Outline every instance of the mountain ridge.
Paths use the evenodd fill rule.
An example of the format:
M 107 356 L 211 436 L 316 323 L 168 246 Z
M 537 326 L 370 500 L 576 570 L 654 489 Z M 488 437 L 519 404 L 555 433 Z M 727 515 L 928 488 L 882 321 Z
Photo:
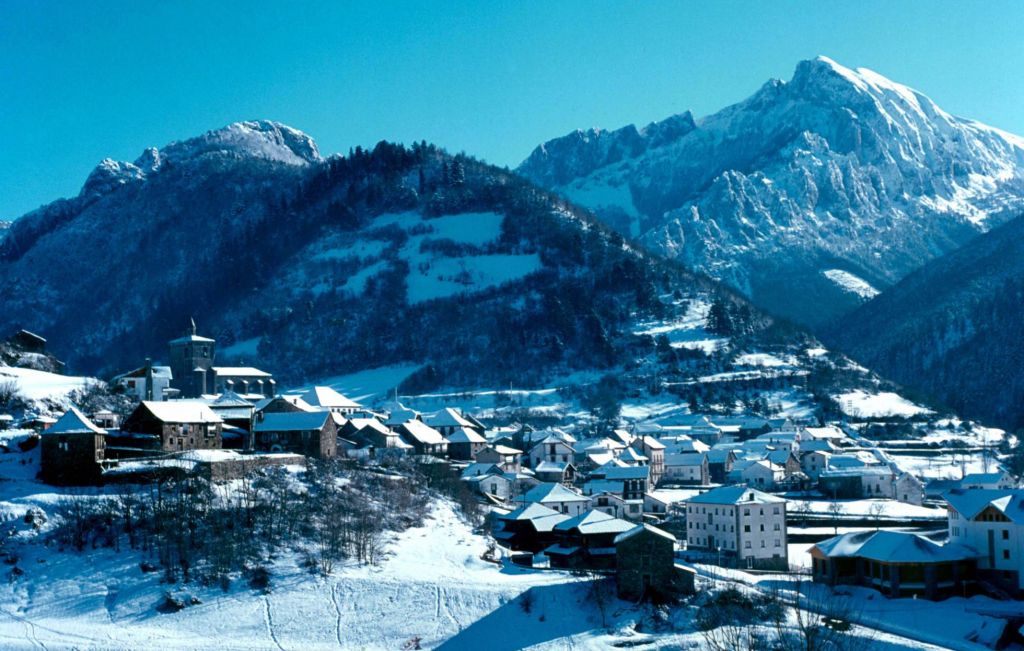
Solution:
M 629 149 L 635 127 L 597 133 L 608 135 L 587 140 L 569 136 L 543 143 L 517 169 L 528 178 L 596 211 L 611 226 L 651 248 L 732 285 L 765 309 L 810 325 L 822 325 L 863 302 L 860 297 L 831 281 L 825 271 L 842 270 L 882 290 L 933 257 L 953 250 L 981 232 L 1008 219 L 1024 205 L 1024 139 L 945 112 L 923 94 L 865 69 L 850 70 L 825 57 L 799 63 L 790 82 L 771 80 L 745 100 L 692 122 L 695 127 L 656 147 Z M 596 169 L 590 164 L 596 151 L 638 151 Z

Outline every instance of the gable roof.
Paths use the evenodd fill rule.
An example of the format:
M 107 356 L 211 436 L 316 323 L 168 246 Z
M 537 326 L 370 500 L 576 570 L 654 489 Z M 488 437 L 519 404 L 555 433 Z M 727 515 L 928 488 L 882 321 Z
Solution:
M 576 528 L 582 535 L 593 535 L 625 532 L 633 528 L 636 524 L 615 517 L 598 510 L 591 510 L 561 522 L 554 526 L 555 531 L 569 531 Z
M 169 401 L 142 401 L 140 407 L 149 411 L 154 417 L 163 422 L 172 423 L 219 423 L 223 420 L 210 409 L 208 405 L 200 401 L 177 400 Z
M 326 386 L 314 386 L 300 396 L 306 403 L 315 407 L 334 408 L 358 408 L 362 406 L 358 403 L 350 399 L 331 388 Z
M 399 427 L 400 431 L 422 444 L 441 444 L 446 442 L 441 433 L 421 421 L 415 419 L 402 423 Z
M 219 377 L 245 377 L 268 378 L 272 376 L 271 374 L 262 370 L 252 367 L 210 367 Z
M 253 407 L 253 403 L 243 398 L 238 394 L 231 390 L 226 390 L 210 403 L 211 408 L 231 408 L 236 407 L 249 408 Z
M 127 378 L 145 378 L 147 368 L 144 366 L 113 377 L 114 381 Z M 153 378 L 162 378 L 173 379 L 172 369 L 168 366 L 151 366 Z
M 448 443 L 486 443 L 486 440 L 474 430 L 466 427 L 460 427 L 451 434 L 447 436 Z
M 502 470 L 498 465 L 491 463 L 471 463 L 461 473 L 461 478 L 467 478 L 492 474 L 503 474 Z
M 947 492 L 942 496 L 950 506 L 967 519 L 971 519 L 990 506 L 996 509 L 1017 525 L 1024 523 L 1024 490 L 1016 489 L 995 490 L 991 489 L 961 489 L 957 488 Z
M 785 499 L 750 488 L 744 485 L 735 485 L 716 488 L 685 500 L 686 503 L 705 504 L 727 504 L 731 505 L 740 504 L 775 504 L 786 503 Z
M 301 397 L 293 395 L 279 395 L 271 398 L 264 398 L 254 403 L 255 411 L 262 411 L 276 400 L 282 400 L 294 406 L 303 411 L 319 411 L 304 401 Z
M 637 535 L 644 532 L 650 533 L 674 542 L 677 540 L 674 535 L 656 527 L 646 524 L 640 524 L 625 532 L 618 535 L 613 541 L 616 545 Z
M 210 338 L 190 334 L 188 335 L 171 340 L 169 344 L 173 345 L 192 342 L 203 343 L 215 343 L 215 340 Z
M 81 412 L 75 406 L 70 406 L 65 414 L 58 419 L 52 426 L 43 432 L 43 436 L 58 434 L 105 434 L 106 432 L 94 424 Z
M 559 483 L 540 483 L 522 496 L 521 500 L 528 503 L 561 502 L 577 502 L 588 501 L 588 498 L 567 488 Z
M 253 426 L 255 432 L 272 432 L 321 430 L 325 425 L 327 420 L 331 418 L 331 414 L 325 411 L 309 412 L 298 411 L 300 412 L 280 412 L 264 413 L 261 419 L 257 419 Z
M 446 407 L 433 414 L 423 416 L 423 421 L 432 427 L 461 427 L 472 428 L 476 426 L 451 407 Z
M 665 456 L 664 464 L 666 467 L 671 466 L 689 466 L 702 465 L 707 457 L 705 452 L 690 452 L 686 453 L 670 453 Z

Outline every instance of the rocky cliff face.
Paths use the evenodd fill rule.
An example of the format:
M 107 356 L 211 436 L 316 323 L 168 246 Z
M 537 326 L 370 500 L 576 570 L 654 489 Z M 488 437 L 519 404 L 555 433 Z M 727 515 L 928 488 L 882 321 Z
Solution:
M 981 232 L 1010 218 L 1024 203 L 1024 140 L 992 128 L 947 114 L 924 95 L 865 69 L 851 70 L 823 57 L 799 63 L 790 82 L 772 80 L 743 102 L 696 121 L 686 114 L 640 130 L 630 127 L 611 132 L 580 132 L 540 145 L 518 171 L 594 210 L 614 227 L 650 247 L 731 284 L 768 309 L 810 324 L 822 324 L 859 304 L 870 294 L 836 278 L 860 280 L 860 285 L 883 289 L 935 256 L 953 250 Z

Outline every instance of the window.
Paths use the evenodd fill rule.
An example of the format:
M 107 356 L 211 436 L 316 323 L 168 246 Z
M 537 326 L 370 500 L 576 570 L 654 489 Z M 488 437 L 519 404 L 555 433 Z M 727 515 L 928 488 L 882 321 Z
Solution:
M 780 531 L 780 524 L 776 523 L 774 525 L 774 530 L 776 531 Z
M 760 531 L 765 531 L 765 527 L 763 523 L 761 524 L 760 525 Z
M 744 514 L 745 516 L 749 516 L 750 514 L 750 510 L 749 508 L 745 508 L 744 510 Z
M 1005 530 L 1002 530 L 1002 539 L 1004 540 L 1008 540 L 1009 538 L 1009 532 L 1007 529 L 1003 529 Z
M 773 507 L 773 514 L 777 514 L 776 515 L 780 513 L 780 509 L 777 505 L 776 507 Z
M 765 548 L 766 546 L 766 542 L 763 540 L 760 541 L 760 546 L 761 548 Z
M 781 543 L 780 539 L 776 538 L 774 541 L 774 546 L 777 547 L 781 547 Z
M 750 525 L 744 525 L 744 532 L 749 533 L 751 530 Z
M 1009 560 L 1010 558 L 1010 552 L 1008 549 L 1004 549 L 1003 552 L 1003 559 L 1005 560 Z
M 751 543 L 750 541 L 746 541 L 744 546 L 746 547 L 744 548 L 750 549 L 751 547 Z

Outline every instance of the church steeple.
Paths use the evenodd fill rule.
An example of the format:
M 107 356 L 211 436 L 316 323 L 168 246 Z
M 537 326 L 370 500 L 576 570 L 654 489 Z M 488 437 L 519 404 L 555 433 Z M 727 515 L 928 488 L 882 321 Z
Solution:
M 193 337 L 197 335 L 197 329 L 196 324 L 194 320 L 194 317 L 190 317 L 190 333 Z

